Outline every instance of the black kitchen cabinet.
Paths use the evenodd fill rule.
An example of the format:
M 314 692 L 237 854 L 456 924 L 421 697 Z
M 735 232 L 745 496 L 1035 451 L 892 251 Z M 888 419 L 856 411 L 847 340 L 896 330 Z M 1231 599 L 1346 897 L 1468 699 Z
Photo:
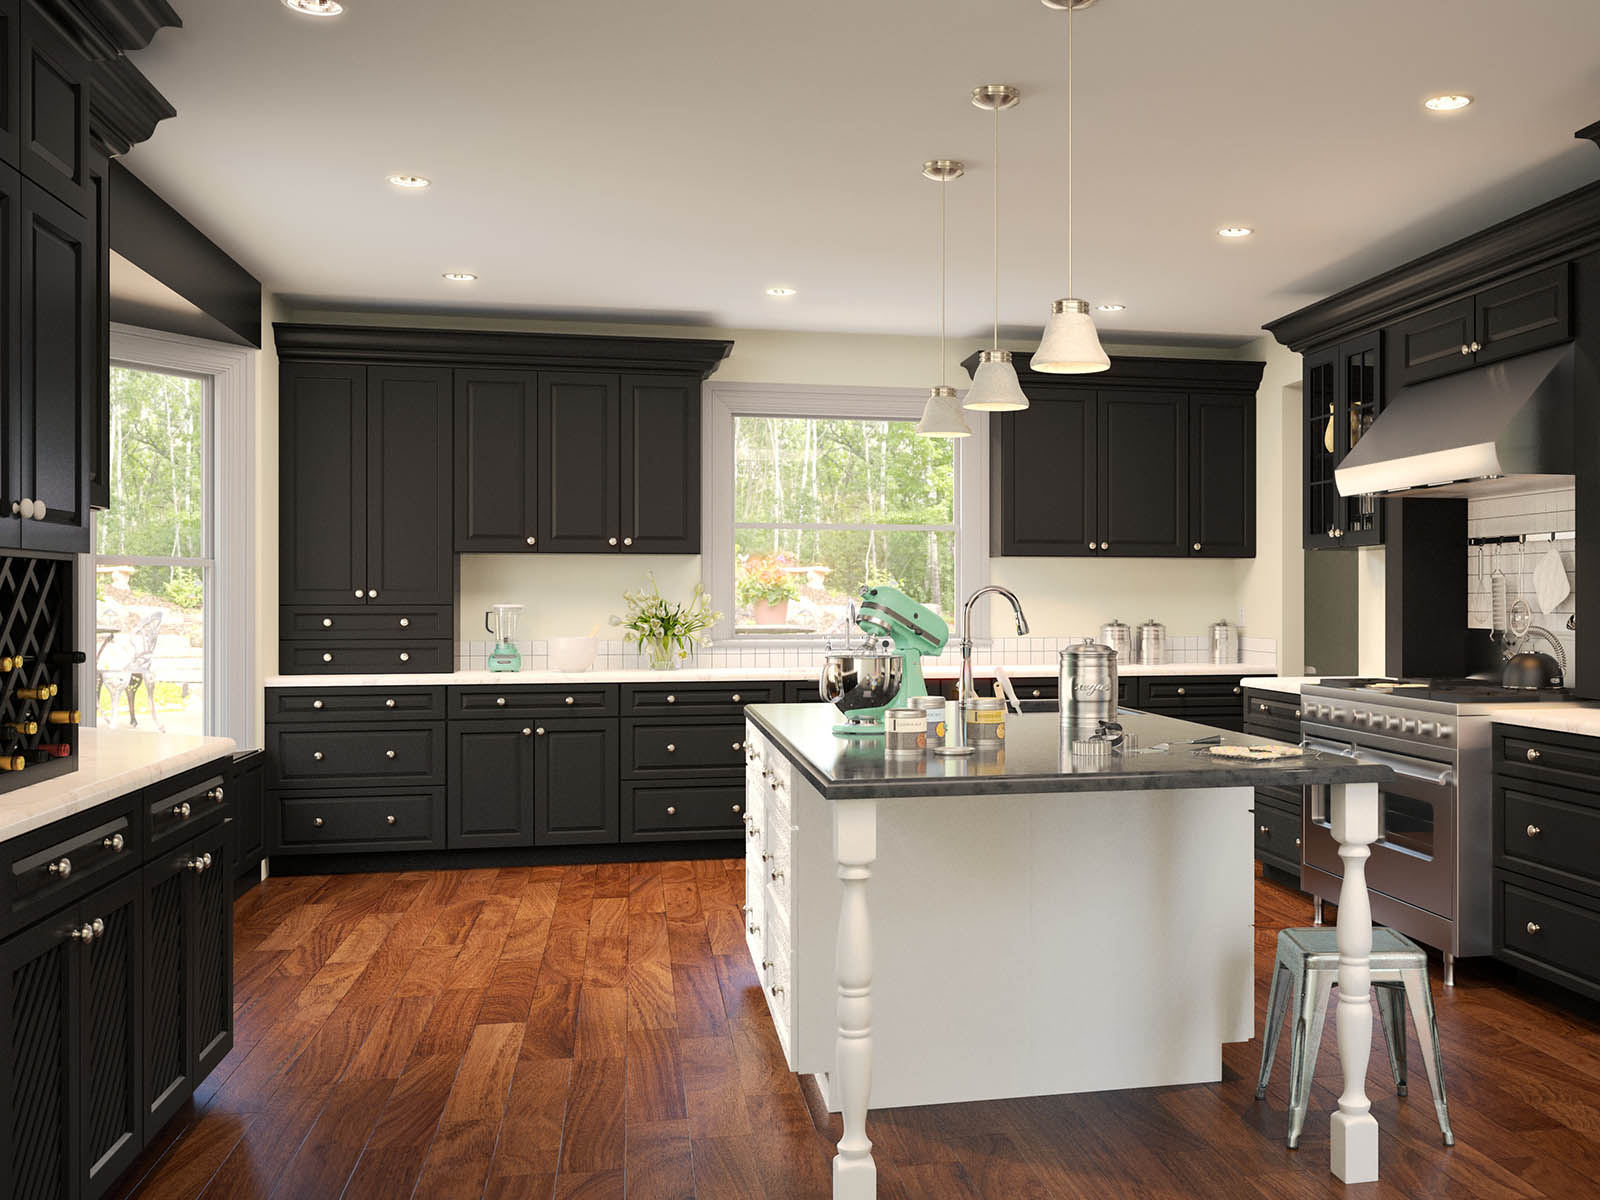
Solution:
M 1475 309 L 1471 296 L 1436 306 L 1391 326 L 1387 332 L 1395 361 L 1393 382 L 1397 386 L 1409 386 L 1473 367 L 1471 344 L 1475 338 Z
M 459 721 L 451 726 L 449 744 L 449 789 L 447 807 L 447 845 L 451 848 L 534 845 L 535 742 L 546 735 L 546 726 L 522 720 Z
M 22 415 L 24 409 L 20 389 L 21 180 L 15 170 L 0 164 L 0 547 L 15 548 L 21 545 L 21 518 L 10 511 L 10 501 L 23 495 L 21 488 Z M 14 32 L 14 21 L 7 27 Z
M 1350 549 L 1383 544 L 1383 505 L 1377 496 L 1342 497 L 1336 485 L 1334 470 L 1375 421 L 1384 407 L 1383 335 L 1375 332 L 1306 355 L 1303 360 L 1304 460 L 1303 545 L 1305 549 Z
M 368 543 L 368 602 L 389 605 L 447 605 L 453 602 L 454 580 L 452 502 L 452 393 L 450 371 L 437 368 L 372 367 L 366 370 L 368 485 L 366 524 Z
M 231 811 L 230 827 L 233 834 L 230 857 L 236 882 L 235 891 L 236 897 L 260 882 L 260 866 L 265 854 L 265 755 L 256 749 L 236 756 L 232 776 L 227 785 Z
M 620 841 L 619 728 L 616 720 L 550 720 L 537 727 L 534 770 L 534 832 L 537 845 L 610 844 Z
M 1201 557 L 1254 557 L 1256 520 L 1254 479 L 1256 466 L 1255 420 L 1254 406 L 1247 398 L 1223 393 L 1190 395 L 1188 408 L 1189 518 L 1190 553 Z
M 135 1158 L 144 1144 L 140 1087 L 143 1035 L 140 980 L 144 961 L 142 891 L 138 875 L 132 874 L 102 890 L 80 906 L 80 915 L 94 937 L 81 948 L 83 985 L 77 998 L 82 1104 L 78 1128 L 79 1146 L 76 1154 L 79 1196 L 99 1196 Z M 231 1014 L 231 945 L 227 961 L 218 964 L 228 987 Z
M 100 154 L 91 157 L 90 186 L 92 204 L 93 264 L 93 301 L 92 336 L 90 418 L 85 432 L 90 508 L 105 510 L 110 507 L 110 271 L 110 160 Z
M 19 161 L 20 93 L 19 49 L 21 42 L 20 0 L 0 0 L 0 162 L 13 166 Z
M 596 372 L 542 373 L 539 380 L 539 545 L 543 551 L 566 553 L 606 552 L 621 548 L 620 517 L 621 382 L 618 376 Z
M 1190 540 L 1187 519 L 1189 449 L 1187 432 L 1188 404 L 1183 393 L 1153 392 L 1134 394 L 1102 392 L 1098 395 L 1100 550 L 1108 555 L 1126 557 L 1163 557 L 1187 555 Z
M 1468 296 L 1439 305 L 1392 325 L 1388 331 L 1393 357 L 1391 385 L 1395 387 L 1411 385 L 1488 364 L 1571 340 L 1573 336 L 1571 292 L 1573 272 L 1569 263 L 1560 264 L 1521 275 Z
M 466 552 L 532 552 L 537 549 L 539 477 L 538 438 L 538 378 L 535 372 L 482 369 L 459 369 L 454 372 L 455 468 L 455 550 Z
M 620 463 L 619 474 L 622 547 L 639 553 L 697 554 L 701 547 L 701 410 L 699 381 L 677 376 L 624 375 L 621 380 Z
M 1027 409 L 991 419 L 991 545 L 993 554 L 1005 556 L 1076 556 L 1097 553 L 1100 532 L 1098 506 L 1097 406 L 1095 392 L 1085 391 L 1035 399 Z
M 68 40 L 36 0 L 24 0 L 21 7 L 19 103 L 19 165 L 26 175 L 82 214 L 93 211 L 89 176 L 89 62 Z
M 1255 857 L 1265 866 L 1277 872 L 1281 882 L 1298 883 L 1301 860 L 1302 820 L 1304 788 L 1263 787 L 1255 789 Z M 1247 734 L 1295 744 L 1300 742 L 1300 704 L 1298 695 L 1250 688 L 1245 694 L 1242 709 L 1242 731 Z

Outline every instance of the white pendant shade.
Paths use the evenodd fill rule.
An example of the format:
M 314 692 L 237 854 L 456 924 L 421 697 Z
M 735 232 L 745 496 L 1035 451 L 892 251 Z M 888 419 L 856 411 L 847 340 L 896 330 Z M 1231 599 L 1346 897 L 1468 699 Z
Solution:
M 1029 400 L 1023 392 L 1009 350 L 987 350 L 980 353 L 980 364 L 974 373 L 972 386 L 964 398 L 963 407 L 970 410 L 985 411 L 1017 411 L 1029 408 Z
M 916 427 L 916 434 L 929 437 L 956 438 L 971 436 L 972 431 L 965 418 L 953 387 L 941 386 L 932 388 L 921 419 Z
M 1032 369 L 1040 372 L 1070 374 L 1098 372 L 1109 369 L 1109 359 L 1101 345 L 1086 302 L 1079 299 L 1065 299 L 1054 302 L 1052 315 L 1039 346 L 1030 360 Z

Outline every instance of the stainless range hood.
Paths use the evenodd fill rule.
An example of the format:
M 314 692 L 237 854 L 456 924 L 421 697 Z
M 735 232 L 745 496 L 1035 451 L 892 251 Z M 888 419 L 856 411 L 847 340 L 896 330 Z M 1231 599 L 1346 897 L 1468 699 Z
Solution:
M 1335 483 L 1341 495 L 1474 496 L 1530 492 L 1571 485 L 1573 476 L 1574 348 L 1568 344 L 1401 389 L 1335 470 Z

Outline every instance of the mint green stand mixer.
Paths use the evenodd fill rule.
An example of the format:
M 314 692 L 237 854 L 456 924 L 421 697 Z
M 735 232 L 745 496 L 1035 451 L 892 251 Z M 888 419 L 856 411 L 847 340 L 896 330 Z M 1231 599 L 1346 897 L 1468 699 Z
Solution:
M 859 606 L 852 606 L 851 621 L 868 635 L 869 643 L 858 649 L 828 652 L 819 681 L 822 698 L 835 704 L 847 719 L 832 731 L 845 736 L 883 734 L 883 711 L 928 693 L 921 666 L 923 656 L 939 654 L 948 642 L 948 625 L 939 615 L 891 586 L 864 587 Z

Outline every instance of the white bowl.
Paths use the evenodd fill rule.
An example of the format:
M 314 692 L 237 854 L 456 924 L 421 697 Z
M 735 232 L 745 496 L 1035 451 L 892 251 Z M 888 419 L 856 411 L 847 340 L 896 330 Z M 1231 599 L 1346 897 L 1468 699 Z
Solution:
M 597 647 L 597 638 L 591 636 L 550 638 L 548 644 L 548 661 L 550 670 L 564 672 L 582 672 L 593 668 Z

